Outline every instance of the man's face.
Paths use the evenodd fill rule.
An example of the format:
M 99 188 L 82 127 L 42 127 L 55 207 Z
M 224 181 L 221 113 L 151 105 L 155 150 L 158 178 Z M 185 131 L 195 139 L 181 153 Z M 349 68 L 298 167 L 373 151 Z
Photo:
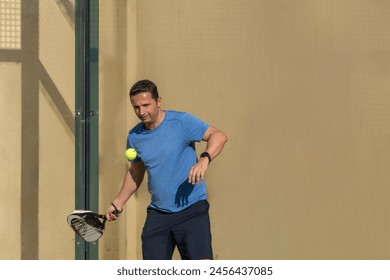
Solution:
M 130 97 L 130 100 L 133 107 L 135 113 L 140 120 L 144 123 L 146 128 L 151 129 L 155 128 L 154 125 L 158 118 L 160 110 L 160 106 L 161 98 L 159 97 L 157 101 L 152 98 L 152 95 L 149 91 L 144 93 L 140 93 L 134 96 Z

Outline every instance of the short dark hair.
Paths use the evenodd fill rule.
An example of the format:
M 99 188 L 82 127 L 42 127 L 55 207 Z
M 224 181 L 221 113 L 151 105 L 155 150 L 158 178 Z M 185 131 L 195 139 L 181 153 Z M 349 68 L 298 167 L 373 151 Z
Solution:
M 157 87 L 152 81 L 148 80 L 141 80 L 137 82 L 131 87 L 131 88 L 129 93 L 130 97 L 134 96 L 140 93 L 150 92 L 152 94 L 152 98 L 156 101 L 159 97 Z

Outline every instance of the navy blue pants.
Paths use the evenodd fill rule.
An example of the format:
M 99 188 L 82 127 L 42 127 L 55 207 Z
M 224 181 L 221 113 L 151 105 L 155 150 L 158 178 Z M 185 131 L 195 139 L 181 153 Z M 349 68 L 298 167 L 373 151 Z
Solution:
M 142 248 L 144 260 L 171 260 L 175 247 L 177 246 L 182 259 L 187 260 L 213 259 L 209 213 L 209 204 L 207 200 L 201 200 L 182 211 L 175 213 L 168 213 L 159 211 L 149 207 L 147 210 L 147 216 L 142 234 Z

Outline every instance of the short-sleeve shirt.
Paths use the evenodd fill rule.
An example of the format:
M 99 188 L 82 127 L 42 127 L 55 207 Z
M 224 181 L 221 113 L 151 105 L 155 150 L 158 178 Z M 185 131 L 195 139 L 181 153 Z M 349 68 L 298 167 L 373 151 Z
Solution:
M 148 189 L 151 195 L 151 201 L 149 207 L 153 208 L 166 212 L 177 212 L 186 208 L 199 201 L 207 198 L 206 185 L 204 181 L 194 185 L 188 182 L 188 177 L 190 169 L 197 161 L 197 157 L 195 147 L 195 143 L 201 141 L 209 125 L 198 118 L 188 113 L 166 110 L 164 119 L 158 127 L 152 130 L 145 130 L 142 122 L 129 131 L 127 142 L 127 148 L 134 148 L 137 152 L 137 158 L 132 161 L 137 162 L 141 161 L 144 163 L 148 177 Z

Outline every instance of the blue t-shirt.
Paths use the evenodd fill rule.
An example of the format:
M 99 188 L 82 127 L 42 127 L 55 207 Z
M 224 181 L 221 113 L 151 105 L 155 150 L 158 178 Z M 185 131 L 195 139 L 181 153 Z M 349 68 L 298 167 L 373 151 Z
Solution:
M 150 207 L 166 212 L 178 212 L 201 200 L 206 199 L 206 186 L 204 181 L 194 185 L 188 183 L 188 177 L 191 167 L 197 162 L 197 158 L 195 148 L 195 142 L 200 142 L 209 126 L 201 120 L 188 113 L 167 110 L 163 121 L 158 127 L 152 130 L 145 130 L 142 122 L 129 131 L 127 142 L 127 148 L 134 148 L 137 152 L 137 158 L 132 161 L 137 162 L 142 161 L 145 165 L 148 176 L 148 189 L 151 195 L 151 200 Z

